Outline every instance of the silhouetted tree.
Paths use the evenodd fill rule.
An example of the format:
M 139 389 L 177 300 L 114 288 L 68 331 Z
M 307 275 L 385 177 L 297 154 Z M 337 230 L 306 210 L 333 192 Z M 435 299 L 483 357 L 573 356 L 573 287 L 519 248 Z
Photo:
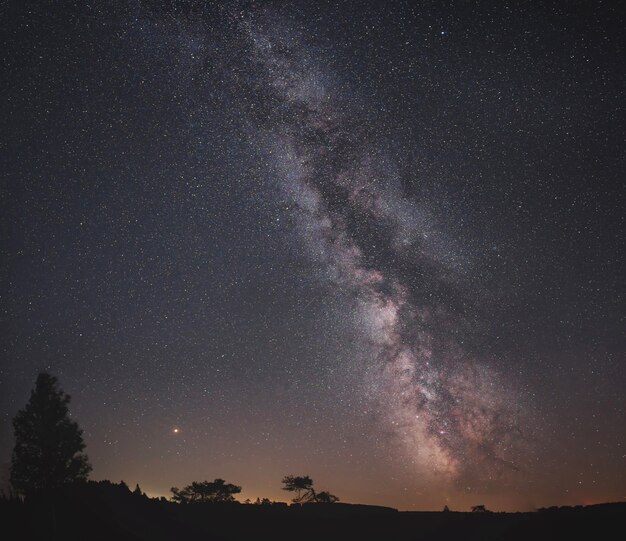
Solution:
M 471 508 L 471 511 L 475 513 L 476 512 L 487 512 L 487 510 L 485 506 L 483 505 L 476 505 Z
M 338 497 L 332 494 L 327 491 L 323 491 L 316 494 L 315 501 L 319 503 L 334 503 L 340 500 Z
M 214 503 L 235 502 L 233 495 L 241 492 L 241 487 L 227 483 L 222 479 L 216 479 L 213 481 L 195 482 L 181 489 L 174 487 L 170 488 L 173 494 L 172 500 L 179 503 L 210 502 Z
M 85 448 L 81 430 L 76 422 L 70 420 L 68 412 L 70 397 L 59 388 L 57 378 L 42 372 L 37 378 L 35 387 L 25 408 L 19 411 L 13 420 L 15 443 L 12 455 L 10 481 L 13 488 L 20 495 L 28 496 L 57 489 L 62 486 L 78 481 L 85 481 L 91 469 L 87 455 L 82 452 Z
M 450 512 L 450 510 L 448 506 L 446 504 L 443 509 L 443 512 Z
M 138 483 L 137 483 L 135 488 L 132 493 L 134 497 L 135 496 L 138 497 L 142 497 L 146 496 L 142 491 Z
M 315 501 L 316 494 L 313 488 L 313 480 L 308 476 L 296 476 L 288 475 L 283 478 L 282 482 L 284 486 L 283 489 L 284 490 L 296 493 L 296 497 L 291 500 L 295 503 L 302 503 Z

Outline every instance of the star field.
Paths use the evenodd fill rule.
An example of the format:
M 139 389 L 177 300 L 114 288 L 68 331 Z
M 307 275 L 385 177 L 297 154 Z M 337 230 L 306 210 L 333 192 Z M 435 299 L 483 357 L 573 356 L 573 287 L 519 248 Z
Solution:
M 4 10 L 2 24 L 2 209 L 0 459 L 6 472 L 12 444 L 10 420 L 24 403 L 38 371 L 50 370 L 73 397 L 71 411 L 83 429 L 95 477 L 137 483 L 151 495 L 167 495 L 170 487 L 217 476 L 243 486 L 242 498 L 281 498 L 280 479 L 289 473 L 308 474 L 346 501 L 391 505 L 403 509 L 465 508 L 480 502 L 494 509 L 521 510 L 547 505 L 623 500 L 626 483 L 623 245 L 623 16 L 612 3 L 402 2 L 126 2 L 105 6 L 12 2 Z

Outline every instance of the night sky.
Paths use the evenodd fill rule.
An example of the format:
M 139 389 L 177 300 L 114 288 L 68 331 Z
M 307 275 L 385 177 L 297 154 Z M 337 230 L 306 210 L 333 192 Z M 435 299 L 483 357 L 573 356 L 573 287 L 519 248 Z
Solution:
M 11 419 L 26 402 L 38 372 L 50 371 L 72 397 L 71 412 L 84 431 L 94 478 L 138 484 L 150 495 L 168 495 L 170 487 L 218 477 L 243 486 L 242 498 L 289 499 L 279 483 L 285 474 L 310 475 L 318 488 L 332 491 L 344 501 L 388 505 L 404 509 L 464 509 L 479 503 L 495 510 L 528 510 L 539 506 L 620 501 L 626 498 L 626 357 L 624 294 L 624 21 L 617 2 L 138 2 L 31 2 L 18 0 L 0 7 L 0 191 L 0 460 L 5 477 L 13 444 Z

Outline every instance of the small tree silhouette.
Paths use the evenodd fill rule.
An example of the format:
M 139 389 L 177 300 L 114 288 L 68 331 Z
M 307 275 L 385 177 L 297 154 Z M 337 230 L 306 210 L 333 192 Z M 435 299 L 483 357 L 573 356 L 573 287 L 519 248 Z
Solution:
M 284 486 L 283 490 L 297 493 L 295 497 L 291 500 L 295 503 L 303 503 L 315 501 L 316 494 L 313 488 L 313 480 L 308 476 L 296 476 L 288 475 L 283 478 L 282 482 Z
M 313 487 L 313 480 L 308 476 L 294 476 L 290 475 L 284 477 L 282 481 L 284 490 L 296 493 L 296 497 L 291 500 L 294 502 L 299 504 L 312 502 L 321 503 L 334 503 L 340 500 L 339 498 L 327 491 L 316 493 Z
M 338 497 L 332 494 L 327 491 L 321 491 L 323 492 L 319 492 L 316 496 L 315 501 L 319 503 L 324 503 L 331 504 L 336 502 L 340 500 L 339 499 Z
M 477 505 L 470 508 L 473 513 L 482 513 L 487 512 L 485 505 Z
M 15 443 L 12 455 L 10 482 L 16 493 L 28 497 L 37 494 L 54 490 L 77 481 L 85 481 L 91 469 L 87 455 L 82 452 L 85 447 L 82 436 L 82 430 L 68 417 L 68 405 L 71 398 L 58 387 L 58 380 L 49 374 L 41 373 L 37 378 L 35 387 L 25 408 L 19 411 L 13 420 Z
M 217 478 L 213 481 L 195 482 L 181 489 L 174 487 L 170 488 L 173 494 L 172 500 L 179 503 L 187 503 L 204 502 L 217 503 L 236 502 L 233 495 L 241 492 L 241 487 L 227 483 L 222 479 Z

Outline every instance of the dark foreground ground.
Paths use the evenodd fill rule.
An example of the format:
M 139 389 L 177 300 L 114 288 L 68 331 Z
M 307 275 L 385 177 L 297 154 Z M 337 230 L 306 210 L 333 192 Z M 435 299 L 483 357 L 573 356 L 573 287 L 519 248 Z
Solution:
M 196 541 L 207 540 L 410 540 L 581 540 L 626 539 L 626 503 L 605 504 L 585 507 L 551 509 L 529 513 L 399 512 L 390 508 L 341 504 L 312 504 L 301 507 L 278 505 L 199 504 L 179 505 L 131 494 L 124 486 L 102 483 L 91 483 L 86 486 L 59 494 L 45 501 L 25 503 L 14 500 L 0 500 L 0 538 L 10 540 L 192 540 Z

